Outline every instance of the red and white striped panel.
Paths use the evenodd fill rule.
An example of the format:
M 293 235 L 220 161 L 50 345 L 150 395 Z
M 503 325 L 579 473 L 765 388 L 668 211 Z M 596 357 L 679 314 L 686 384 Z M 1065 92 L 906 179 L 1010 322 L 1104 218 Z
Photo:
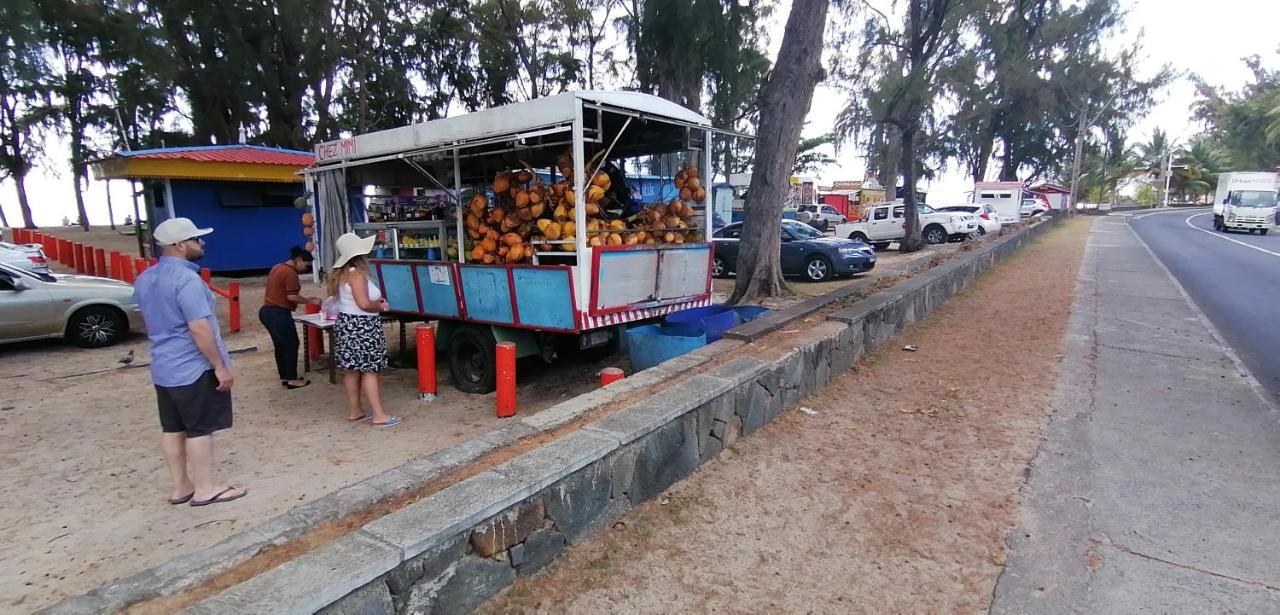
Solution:
M 633 310 L 604 315 L 594 316 L 583 314 L 582 330 L 589 330 L 607 326 L 627 323 L 660 317 L 673 312 L 691 308 L 708 306 L 712 303 L 711 298 L 657 307 Z

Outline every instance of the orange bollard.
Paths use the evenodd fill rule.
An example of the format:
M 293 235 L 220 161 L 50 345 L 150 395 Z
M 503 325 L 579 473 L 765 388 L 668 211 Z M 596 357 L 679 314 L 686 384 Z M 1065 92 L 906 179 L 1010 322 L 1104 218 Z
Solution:
M 622 369 L 614 367 L 608 367 L 600 371 L 600 386 L 606 386 L 612 383 L 620 380 L 624 378 L 625 374 Z
M 238 282 L 230 282 L 228 286 L 230 306 L 230 329 L 233 334 L 241 330 L 241 315 L 240 286 Z
M 136 278 L 134 263 L 129 255 L 125 254 L 120 254 L 120 260 L 122 271 L 123 281 L 133 285 Z
M 77 274 L 83 274 L 87 272 L 84 257 L 84 245 L 74 242 L 73 247 L 74 260 L 73 265 L 74 269 Z
M 320 330 L 314 327 L 305 327 L 305 333 L 308 337 L 309 358 L 316 361 L 324 351 L 324 338 Z M 318 314 L 321 310 L 321 306 L 308 303 L 305 307 L 305 314 Z
M 96 275 L 103 277 L 109 277 L 109 273 L 107 270 L 105 249 L 100 248 L 94 248 L 94 259 Z
M 43 244 L 46 255 L 49 260 L 55 262 L 60 262 L 60 254 L 59 250 L 60 246 L 60 242 L 56 237 L 45 235 Z
M 502 418 L 514 416 L 516 412 L 516 345 L 512 342 L 499 342 L 496 347 L 496 359 L 497 417 Z
M 97 274 L 95 267 L 94 252 L 93 248 L 90 246 L 82 244 L 82 249 L 85 274 L 97 276 Z
M 417 350 L 418 358 L 418 386 L 420 400 L 431 401 L 435 399 L 437 392 L 437 385 L 435 355 L 435 333 L 434 328 L 428 325 L 419 325 L 416 329 Z
M 142 274 L 148 267 L 147 261 L 142 258 L 138 258 L 134 260 L 135 278 L 136 281 L 136 275 Z
M 72 242 L 68 239 L 63 238 L 58 240 L 60 261 L 64 265 L 70 267 L 74 266 L 74 258 Z

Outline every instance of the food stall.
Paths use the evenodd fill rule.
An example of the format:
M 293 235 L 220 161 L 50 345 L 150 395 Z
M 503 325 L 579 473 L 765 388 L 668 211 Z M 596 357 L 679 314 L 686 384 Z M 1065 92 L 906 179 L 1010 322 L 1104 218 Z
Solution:
M 518 356 L 551 356 L 576 349 L 610 348 L 626 325 L 711 303 L 712 244 L 707 241 L 713 129 L 704 116 L 655 96 L 631 92 L 573 92 L 316 145 L 316 164 L 305 171 L 310 201 L 319 221 L 321 264 L 333 262 L 333 240 L 347 230 L 378 237 L 372 266 L 393 313 L 406 319 L 438 320 L 437 346 L 444 351 L 456 386 L 467 392 L 489 392 L 494 386 L 494 345 L 500 341 L 516 342 Z M 641 190 L 631 176 L 670 183 L 670 191 Z M 636 194 L 663 194 L 652 203 L 637 203 Z

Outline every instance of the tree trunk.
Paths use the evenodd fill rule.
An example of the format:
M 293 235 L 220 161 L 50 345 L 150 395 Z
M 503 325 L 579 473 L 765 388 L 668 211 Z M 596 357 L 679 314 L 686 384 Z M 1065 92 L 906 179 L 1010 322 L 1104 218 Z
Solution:
M 1004 141 L 1004 149 L 1002 157 L 1002 167 L 1000 177 L 1000 181 L 1018 181 L 1018 177 L 1017 173 L 1020 162 L 1018 158 L 1013 144 L 1013 140 L 1005 138 Z
M 27 173 L 24 169 L 22 172 L 13 174 L 12 178 L 15 184 L 21 214 L 25 228 L 32 229 L 37 228 L 33 220 L 25 187 L 25 177 Z
M 914 144 L 917 128 L 913 125 L 909 125 L 902 130 L 901 140 L 902 148 L 902 167 L 904 203 L 904 240 L 900 243 L 899 252 L 908 253 L 921 250 L 925 245 L 921 234 L 915 193 L 916 181 L 916 169 Z
M 823 76 L 821 61 L 825 24 L 830 0 L 793 0 L 775 68 L 761 89 L 759 96 L 760 117 L 752 177 L 744 209 L 744 219 L 734 292 L 728 302 L 732 304 L 781 294 L 785 288 L 780 265 L 781 235 L 780 218 L 791 169 L 805 118 L 811 106 L 814 89 Z

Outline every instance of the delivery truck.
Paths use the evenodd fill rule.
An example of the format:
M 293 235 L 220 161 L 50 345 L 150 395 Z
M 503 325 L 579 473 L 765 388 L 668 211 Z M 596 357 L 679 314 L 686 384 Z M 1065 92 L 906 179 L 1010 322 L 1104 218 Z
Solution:
M 1232 172 L 1219 174 L 1213 209 L 1213 229 L 1225 232 L 1239 230 L 1266 235 L 1276 220 L 1278 174 L 1269 172 Z

